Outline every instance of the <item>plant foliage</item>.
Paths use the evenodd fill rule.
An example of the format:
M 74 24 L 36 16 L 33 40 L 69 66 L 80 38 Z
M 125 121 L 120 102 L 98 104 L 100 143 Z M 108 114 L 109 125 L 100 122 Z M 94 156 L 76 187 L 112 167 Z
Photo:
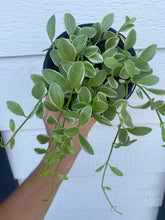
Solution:
M 152 88 L 159 80 L 158 76 L 153 75 L 152 70 L 148 63 L 155 55 L 157 48 L 155 44 L 148 47 L 138 55 L 132 52 L 132 47 L 135 45 L 137 36 L 134 27 L 135 18 L 130 18 L 126 16 L 125 22 L 117 32 L 111 29 L 114 19 L 114 14 L 109 14 L 104 17 L 101 23 L 97 22 L 90 27 L 78 27 L 72 14 L 68 13 L 64 15 L 64 22 L 68 37 L 55 40 L 55 15 L 51 16 L 47 23 L 47 33 L 52 46 L 45 50 L 50 50 L 50 57 L 52 61 L 56 66 L 56 70 L 48 69 L 43 70 L 42 75 L 32 74 L 31 78 L 34 83 L 32 90 L 32 94 L 38 101 L 31 113 L 26 117 L 23 109 L 17 102 L 11 101 L 7 101 L 7 106 L 10 111 L 17 115 L 23 116 L 26 118 L 22 125 L 15 131 L 15 124 L 14 120 L 10 119 L 10 128 L 13 134 L 9 141 L 4 146 L 1 139 L 1 145 L 4 147 L 9 144 L 13 149 L 16 134 L 27 121 L 35 114 L 40 118 L 44 118 L 45 108 L 52 112 L 56 111 L 60 111 L 60 115 L 58 119 L 50 116 L 45 120 L 54 126 L 51 137 L 42 133 L 36 137 L 40 144 L 48 144 L 47 149 L 43 148 L 34 148 L 35 152 L 39 154 L 45 154 L 44 160 L 45 166 L 43 170 L 40 174 L 40 179 L 45 176 L 58 175 L 65 181 L 69 178 L 57 172 L 61 162 L 68 154 L 77 152 L 72 143 L 72 138 L 77 135 L 82 149 L 89 154 L 93 155 L 94 151 L 91 145 L 88 141 L 80 132 L 80 127 L 86 124 L 92 116 L 99 123 L 108 126 L 112 126 L 112 121 L 116 116 L 119 120 L 118 130 L 110 149 L 110 152 L 105 163 L 95 170 L 98 172 L 103 171 L 101 186 L 108 202 L 114 210 L 120 213 L 111 203 L 105 191 L 112 189 L 108 186 L 104 186 L 104 179 L 108 165 L 113 174 L 120 176 L 124 175 L 118 168 L 111 165 L 110 160 L 111 155 L 114 148 L 129 146 L 134 143 L 138 139 L 131 139 L 132 136 L 143 136 L 151 133 L 151 128 L 143 126 L 135 126 L 132 117 L 129 112 L 129 108 L 142 109 L 150 108 L 157 113 L 160 124 L 162 139 L 165 143 L 165 130 L 163 121 L 161 115 L 165 116 L 165 105 L 163 100 L 156 100 L 150 97 L 150 93 L 157 95 L 165 95 L 165 90 Z M 141 100 L 145 95 L 149 101 L 138 106 L 133 106 L 128 102 L 129 90 L 132 86 L 137 86 L 137 95 Z M 65 121 L 71 124 L 77 121 L 77 126 L 73 126 L 69 128 L 65 128 Z M 48 172 L 50 168 L 57 165 L 56 173 L 52 174 Z M 53 151 L 48 150 L 53 140 L 55 143 L 55 147 Z M 51 102 L 44 101 L 44 97 L 49 94 Z M 52 197 L 51 193 L 48 200 L 48 206 L 49 208 Z M 61 123 L 60 118 L 63 113 L 65 120 Z M 120 33 L 128 31 L 126 38 Z

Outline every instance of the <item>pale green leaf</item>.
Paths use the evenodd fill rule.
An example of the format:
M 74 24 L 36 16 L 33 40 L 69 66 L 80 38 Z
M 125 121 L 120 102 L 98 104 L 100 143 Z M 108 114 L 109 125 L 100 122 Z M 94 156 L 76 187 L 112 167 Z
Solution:
M 141 54 L 139 58 L 140 58 L 148 62 L 149 60 L 150 62 L 151 58 L 152 60 L 155 55 L 157 50 L 157 46 L 158 45 L 154 44 L 152 45 L 151 45 L 144 50 Z
M 88 83 L 88 87 L 96 87 L 102 84 L 104 81 L 106 77 L 106 75 L 107 75 L 105 70 L 101 70 L 97 72 L 95 76 L 96 77 L 94 77 L 90 79 L 89 79 Z
M 66 13 L 64 16 L 64 20 L 65 26 L 66 29 L 68 34 L 70 35 L 74 33 L 76 29 L 76 22 L 74 18 L 70 13 Z
M 112 126 L 111 122 L 106 118 L 105 117 L 98 114 L 94 114 L 92 115 L 96 120 L 97 121 L 101 124 L 107 125 L 108 126 Z
M 68 177 L 66 175 L 58 174 L 62 180 L 68 180 Z
M 37 99 L 43 99 L 45 95 L 45 86 L 44 82 L 40 81 L 38 82 L 34 85 L 32 89 L 32 93 L 33 97 L 35 97 Z
M 103 165 L 101 166 L 95 170 L 95 172 L 99 172 L 103 169 L 105 165 Z
M 52 103 L 48 101 L 44 101 L 44 103 L 43 103 L 46 108 L 50 111 L 54 111 L 52 112 L 56 111 L 55 112 L 60 110 Z
M 64 102 L 64 95 L 62 90 L 58 84 L 54 83 L 52 83 L 49 88 L 49 95 L 50 99 L 57 108 L 61 110 L 63 108 Z
M 103 19 L 101 23 L 101 33 L 105 32 L 106 31 L 112 26 L 114 19 L 114 13 L 113 13 L 106 15 Z
M 79 123 L 81 126 L 86 124 L 89 120 L 91 118 L 92 112 L 92 108 L 89 104 L 88 106 L 86 106 L 81 110 L 80 114 Z
M 165 95 L 165 90 L 162 89 L 158 89 L 146 88 L 148 91 L 156 95 Z
M 101 63 L 103 62 L 103 58 L 101 54 L 97 52 L 96 54 L 90 57 L 88 57 L 88 60 L 92 63 L 96 64 Z
M 36 116 L 41 119 L 44 117 L 45 111 L 44 104 L 41 102 L 38 106 L 35 112 Z
M 58 50 L 53 48 L 50 52 L 50 55 L 51 59 L 56 66 L 59 66 L 60 64 L 60 58 Z
M 89 89 L 85 87 L 81 87 L 80 91 L 79 89 L 78 97 L 79 101 L 83 103 L 84 104 L 90 104 L 92 96 L 91 98 L 91 94 Z
M 134 127 L 133 124 L 132 119 L 129 113 L 125 110 L 126 111 L 123 111 L 121 112 L 122 118 L 124 122 L 128 127 L 132 129 Z
M 93 78 L 96 74 L 94 67 L 90 62 L 86 61 L 84 62 L 85 72 L 85 76 L 90 77 L 88 78 Z
M 91 145 L 90 144 L 87 140 L 83 135 L 79 133 L 78 137 L 79 135 L 79 141 L 81 146 L 84 151 L 88 153 L 93 155 L 94 153 L 94 152 Z
M 109 84 L 112 88 L 117 89 L 118 87 L 118 83 L 113 76 L 109 76 L 108 79 Z
M 159 112 L 163 115 L 165 116 L 165 104 L 162 105 L 162 106 L 158 108 Z
M 124 66 L 126 71 L 129 76 L 129 77 L 133 78 L 135 71 L 135 66 L 134 62 L 129 59 L 125 61 Z
M 105 111 L 106 111 L 107 107 L 108 109 L 108 104 L 102 101 L 96 100 L 93 104 L 92 109 L 94 113 L 101 113 Z
M 85 46 L 87 42 L 87 36 L 83 35 L 82 35 L 75 37 L 75 39 L 73 40 L 73 44 L 76 49 L 77 53 L 80 53 L 81 51 Z
M 62 37 L 59 41 L 58 45 L 58 49 L 60 57 L 64 60 L 67 61 L 75 61 L 75 60 L 77 53 L 76 49 L 72 43 L 67 39 L 63 38 Z
M 55 117 L 51 115 L 47 117 L 46 122 L 49 124 L 57 124 L 58 123 Z
M 92 46 L 88 46 L 84 51 L 84 55 L 87 57 L 91 57 L 95 55 L 98 51 L 99 48 L 97 46 L 93 45 Z
M 151 110 L 154 110 L 160 108 L 162 105 L 163 107 L 164 101 L 160 100 L 158 100 L 151 103 Z
M 43 76 L 36 74 L 31 74 L 31 78 L 34 84 L 35 83 L 36 85 L 37 82 L 45 80 L 43 78 Z
M 104 86 L 100 87 L 100 89 L 99 90 L 104 93 L 107 97 L 114 98 L 118 96 L 116 95 L 118 95 L 116 91 L 108 87 L 102 87 Z
M 64 135 L 69 137 L 73 137 L 76 136 L 79 130 L 79 128 L 77 127 L 71 127 L 64 130 Z
M 117 46 L 119 41 L 119 38 L 117 37 L 111 37 L 113 38 L 108 38 L 110 39 L 106 40 L 105 47 L 106 50 L 111 49 Z
M 89 38 L 91 38 L 95 36 L 96 32 L 97 32 L 95 28 L 91 27 L 84 27 L 82 28 L 81 28 L 78 34 L 79 35 L 84 35 L 88 37 Z
M 84 78 L 85 72 L 85 68 L 82 62 L 78 61 L 74 63 L 73 63 L 71 67 L 69 69 L 67 75 L 69 81 L 72 87 L 75 88 L 80 85 L 81 85 L 82 82 Z
M 104 59 L 108 57 L 114 57 L 115 56 L 117 52 L 117 48 L 110 48 L 104 52 L 102 56 L 103 56 L 103 60 Z
M 10 141 L 10 149 L 14 149 L 13 148 L 15 144 L 15 138 L 13 136 Z
M 62 75 L 58 72 L 54 70 L 50 69 L 43 69 L 42 74 L 43 72 L 44 79 L 50 84 L 53 82 L 57 84 L 62 88 L 64 88 L 69 87 L 69 85 L 63 75 Z
M 125 144 L 127 143 L 128 139 L 128 133 L 126 129 L 120 129 L 119 132 L 119 139 L 120 143 Z
M 9 126 L 12 132 L 16 131 L 15 130 L 15 123 L 13 119 L 10 119 Z
M 128 50 L 134 46 L 136 42 L 136 32 L 133 28 L 129 33 L 125 41 L 124 48 L 126 50 Z
M 25 116 L 24 112 L 21 106 L 17 103 L 13 101 L 8 101 L 6 102 L 7 104 L 7 108 L 13 113 L 17 115 L 24 116 Z
M 143 85 L 150 86 L 157 84 L 159 82 L 159 78 L 155 75 L 147 75 L 143 77 L 137 81 L 138 83 Z
M 108 57 L 104 59 L 104 63 L 108 68 L 115 69 L 121 66 L 117 59 L 116 59 L 113 57 Z
M 109 165 L 110 168 L 113 173 L 118 176 L 123 176 L 123 173 L 117 168 Z
M 53 41 L 53 39 L 55 35 L 55 21 L 56 23 L 55 19 L 55 15 L 52 15 L 49 19 L 47 23 L 47 33 L 49 38 L 52 43 Z
M 142 136 L 146 135 L 151 132 L 152 129 L 148 127 L 141 126 L 137 126 L 135 127 L 131 129 L 132 128 L 127 128 L 128 132 L 134 135 L 138 136 Z

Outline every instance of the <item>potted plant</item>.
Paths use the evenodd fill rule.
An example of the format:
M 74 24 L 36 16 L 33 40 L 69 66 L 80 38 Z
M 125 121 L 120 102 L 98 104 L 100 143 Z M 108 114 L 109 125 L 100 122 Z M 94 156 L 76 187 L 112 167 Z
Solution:
M 136 31 L 133 29 L 136 18 L 129 18 L 127 15 L 124 23 L 118 31 L 111 28 L 114 20 L 114 14 L 109 14 L 104 17 L 101 23 L 87 24 L 77 26 L 74 17 L 68 13 L 64 16 L 66 31 L 54 40 L 55 34 L 55 18 L 54 14 L 47 22 L 47 33 L 52 45 L 44 51 L 48 51 L 44 63 L 42 75 L 32 74 L 31 78 L 34 83 L 32 90 L 32 94 L 38 101 L 28 116 L 26 116 L 22 108 L 17 102 L 7 101 L 7 106 L 9 110 L 18 115 L 25 117 L 24 121 L 16 130 L 14 120 L 10 119 L 10 128 L 13 134 L 9 141 L 4 145 L 1 139 L 1 146 L 6 147 L 9 143 L 11 150 L 15 143 L 15 136 L 25 123 L 35 114 L 42 119 L 45 113 L 44 108 L 52 112 L 60 112 L 58 119 L 51 115 L 46 119 L 47 123 L 53 124 L 52 135 L 40 134 L 36 137 L 40 144 L 48 143 L 47 149 L 43 148 L 35 148 L 36 153 L 45 155 L 44 160 L 45 166 L 40 173 L 40 180 L 45 176 L 49 177 L 58 175 L 64 180 L 69 179 L 64 175 L 58 172 L 61 161 L 65 159 L 69 154 L 77 153 L 72 143 L 72 139 L 77 135 L 81 146 L 83 150 L 92 155 L 94 151 L 87 139 L 80 133 L 80 127 L 86 124 L 92 116 L 98 122 L 107 126 L 112 126 L 112 122 L 115 117 L 119 118 L 118 129 L 113 141 L 106 161 L 95 172 L 102 172 L 101 186 L 104 194 L 109 204 L 116 212 L 120 213 L 111 203 L 108 196 L 107 191 L 112 189 L 110 187 L 103 184 L 108 167 L 115 175 L 122 176 L 122 172 L 111 164 L 110 160 L 113 149 L 133 144 L 137 139 L 130 139 L 129 134 L 136 136 L 141 136 L 146 135 L 151 132 L 151 128 L 142 126 L 134 126 L 132 118 L 127 109 L 127 107 L 138 109 L 145 109 L 149 108 L 157 114 L 160 124 L 162 139 L 165 143 L 165 128 L 161 115 L 165 115 L 165 104 L 163 100 L 158 100 L 150 96 L 151 93 L 155 95 L 165 95 L 165 90 L 152 88 L 159 80 L 158 76 L 153 75 L 153 71 L 148 62 L 154 57 L 157 47 L 155 44 L 149 46 L 142 52 L 136 54 L 133 48 L 136 42 Z M 137 106 L 132 106 L 128 100 L 129 97 L 136 88 L 137 95 L 141 100 L 145 95 L 149 101 Z M 54 166 L 58 166 L 55 173 L 50 173 L 48 170 Z M 50 152 L 49 147 L 53 141 L 55 144 L 54 150 Z M 51 192 L 49 198 L 45 200 L 50 205 L 52 198 Z M 72 125 L 69 129 L 64 126 L 66 122 Z M 49 94 L 50 100 L 44 102 L 44 98 Z M 129 31 L 126 38 L 120 33 Z M 51 181 L 52 190 L 56 181 Z M 72 123 L 77 122 L 75 127 Z M 63 121 L 60 120 L 63 114 Z

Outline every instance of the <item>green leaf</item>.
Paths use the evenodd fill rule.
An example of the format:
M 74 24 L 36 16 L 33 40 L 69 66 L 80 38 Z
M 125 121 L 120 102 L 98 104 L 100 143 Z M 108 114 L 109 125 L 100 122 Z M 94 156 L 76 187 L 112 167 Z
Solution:
M 88 88 L 84 87 L 80 87 L 82 88 L 79 90 L 78 98 L 81 103 L 86 104 L 90 104 L 91 100 L 91 94 Z
M 108 57 L 114 57 L 115 56 L 117 52 L 117 48 L 110 48 L 104 52 L 102 56 L 103 56 L 103 60 L 104 59 Z
M 112 37 L 107 40 L 106 39 L 105 48 L 106 50 L 111 49 L 117 46 L 119 41 L 119 38 L 115 36 L 116 37 Z
M 90 79 L 89 79 L 88 83 L 88 87 L 96 87 L 103 83 L 106 77 L 106 75 L 107 75 L 105 70 L 101 70 L 97 72 L 95 76 L 96 77 L 94 77 Z
M 151 106 L 151 102 L 149 101 L 141 105 L 136 106 L 128 105 L 132 108 L 139 109 L 146 109 Z
M 83 35 L 79 35 L 81 36 L 77 36 L 73 41 L 73 45 L 75 46 L 77 53 L 80 53 L 81 51 L 85 46 L 87 42 L 87 36 Z
M 157 48 L 157 46 L 158 45 L 155 44 L 151 45 L 144 50 L 139 57 L 140 58 L 148 62 L 149 61 L 152 59 L 153 59 L 154 55 L 155 56 Z
M 38 154 L 44 154 L 48 151 L 42 148 L 34 148 L 34 151 Z
M 106 15 L 103 19 L 101 23 L 101 33 L 105 32 L 106 31 L 112 26 L 114 19 L 114 13 L 113 13 Z
M 99 172 L 104 168 L 105 164 L 101 166 L 95 170 L 95 172 Z
M 45 111 L 44 104 L 42 103 L 40 103 L 37 108 L 36 112 L 35 113 L 38 118 L 42 119 L 44 117 Z
M 165 90 L 159 89 L 145 88 L 146 89 L 150 92 L 156 95 L 165 95 Z
M 32 89 L 32 93 L 33 97 L 35 97 L 37 99 L 42 99 L 45 95 L 45 86 L 44 82 L 40 81 L 36 83 Z
M 24 116 L 25 116 L 24 112 L 21 106 L 17 103 L 13 101 L 8 101 L 6 102 L 7 104 L 7 108 L 13 113 L 17 115 Z
M 91 38 L 95 36 L 96 32 L 97 32 L 95 28 L 91 27 L 84 27 L 82 28 L 81 28 L 78 34 L 79 35 L 84 35 L 88 37 L 89 38 Z
M 56 66 L 59 66 L 60 64 L 60 58 L 58 50 L 53 48 L 50 52 L 50 55 L 51 59 Z
M 77 53 L 76 49 L 72 43 L 67 39 L 61 38 L 59 41 L 58 46 L 58 50 L 61 58 L 66 61 L 75 61 L 75 60 Z
M 49 88 L 49 94 L 50 100 L 54 103 L 57 108 L 61 110 L 63 108 L 64 100 L 64 95 L 62 90 L 58 84 L 54 83 L 52 83 Z
M 76 136 L 79 130 L 79 128 L 77 127 L 70 127 L 72 128 L 68 128 L 64 130 L 64 135 L 69 137 L 73 137 Z
M 72 87 L 75 88 L 80 85 L 81 85 L 82 82 L 84 78 L 85 72 L 85 68 L 82 62 L 78 61 L 74 63 L 73 63 L 71 67 L 70 67 L 68 72 L 67 75 L 69 81 Z
M 64 16 L 64 19 L 65 27 L 67 31 L 68 35 L 70 35 L 74 33 L 76 29 L 76 23 L 74 18 L 70 13 L 66 13 Z
M 109 165 L 110 168 L 112 172 L 118 176 L 123 176 L 123 173 L 117 168 Z
M 79 123 L 81 126 L 86 124 L 89 120 L 91 118 L 92 112 L 92 108 L 89 104 L 88 106 L 86 106 L 81 110 L 80 114 Z
M 90 62 L 95 64 L 102 63 L 103 62 L 103 58 L 101 54 L 97 52 L 96 54 L 90 57 L 88 57 L 88 58 Z
M 53 41 L 53 39 L 55 35 L 55 21 L 56 23 L 55 19 L 55 15 L 52 15 L 49 19 L 47 23 L 47 33 L 49 38 L 52 43 Z
M 131 129 L 132 128 L 127 128 L 128 132 L 134 135 L 138 136 L 142 136 L 146 135 L 151 132 L 152 129 L 148 127 L 141 126 L 137 126 L 135 127 Z
M 126 50 L 128 50 L 134 46 L 136 42 L 136 32 L 133 28 L 129 33 L 125 41 L 124 48 Z
M 78 137 L 79 135 L 79 141 L 81 146 L 83 150 L 89 154 L 93 155 L 94 153 L 94 152 L 91 145 L 90 144 L 87 140 L 83 135 L 79 133 Z
M 94 113 L 102 113 L 102 112 L 106 111 L 107 107 L 108 109 L 108 104 L 103 101 L 96 100 L 93 104 L 93 105 L 92 109 Z
M 97 91 L 97 100 L 102 101 L 106 103 L 107 103 L 107 99 L 104 93 L 103 93 L 99 91 L 98 93 Z
M 101 124 L 109 126 L 112 126 L 111 122 L 106 118 L 98 114 L 93 114 L 93 116 L 96 120 L 97 121 Z
M 155 75 L 147 75 L 143 77 L 137 81 L 138 83 L 143 85 L 150 86 L 151 86 L 158 83 L 159 82 L 159 78 Z
M 162 106 L 158 108 L 158 110 L 161 114 L 165 116 L 165 104 L 162 105 Z
M 129 113 L 125 110 L 126 111 L 122 111 L 121 114 L 124 122 L 128 127 L 132 129 L 134 127 L 132 121 L 132 119 Z
M 45 80 L 43 78 L 43 76 L 36 74 L 31 74 L 31 78 L 34 84 L 35 83 L 36 85 L 37 82 Z
M 52 82 L 53 82 L 57 84 L 62 88 L 70 87 L 69 86 L 69 85 L 63 75 L 62 75 L 58 72 L 54 70 L 50 69 L 43 69 L 42 74 L 43 72 L 44 78 L 50 85 Z
M 104 59 L 104 63 L 108 68 L 113 69 L 119 68 L 121 66 L 117 59 L 116 59 L 113 57 L 108 57 Z
M 78 121 L 79 119 L 79 114 L 75 111 L 68 111 L 64 113 L 64 118 L 67 119 L 71 119 L 75 121 Z
M 164 124 L 161 124 L 161 131 L 162 141 L 165 142 L 165 129 Z
M 93 66 L 90 62 L 86 61 L 84 62 L 85 72 L 85 76 L 90 77 L 88 78 L 93 78 L 96 74 L 95 70 Z
M 95 55 L 97 52 L 99 48 L 97 46 L 93 45 L 92 46 L 88 46 L 84 51 L 84 55 L 87 57 L 91 57 Z
M 109 76 L 108 79 L 109 84 L 112 88 L 117 89 L 118 87 L 118 83 L 113 76 Z
M 12 132 L 16 131 L 15 130 L 15 123 L 13 119 L 10 119 L 9 126 Z
M 53 133 L 53 138 L 56 143 L 62 143 L 63 142 L 62 137 L 58 134 L 54 132 Z
M 64 130 L 67 128 L 55 128 L 57 129 L 53 129 L 52 131 L 53 135 L 55 133 L 59 135 L 64 135 Z
M 43 103 L 46 108 L 50 111 L 54 111 L 52 112 L 56 111 L 55 112 L 60 110 L 52 103 L 48 101 L 44 101 L 44 103 Z
M 136 91 L 136 95 L 137 94 L 139 98 L 143 99 L 143 95 L 142 91 L 138 88 Z
M 51 115 L 47 117 L 46 122 L 49 124 L 57 124 L 58 123 L 55 117 Z
M 99 90 L 104 93 L 107 97 L 114 98 L 118 96 L 116 95 L 118 95 L 116 91 L 108 87 L 102 87 L 104 86 L 100 87 L 100 89 Z
M 62 180 L 68 180 L 68 177 L 66 175 L 58 174 Z
M 124 67 L 120 70 L 119 75 L 119 77 L 122 79 L 126 80 L 129 79 L 129 76 Z
M 111 188 L 107 186 L 104 186 L 104 189 L 109 190 L 111 190 Z
M 109 120 L 110 121 L 111 121 L 115 118 L 116 114 L 116 108 L 112 106 L 109 106 L 105 112 L 103 112 L 103 116 Z
M 50 138 L 49 136 L 44 134 L 39 134 L 41 135 L 37 135 L 37 137 L 36 137 L 40 144 L 45 144 L 49 142 Z
M 120 143 L 125 144 L 127 143 L 128 139 L 128 133 L 126 129 L 120 129 L 119 132 L 119 139 Z
M 129 77 L 133 78 L 135 71 L 135 66 L 134 62 L 129 59 L 125 61 L 124 66 L 126 71 L 129 76 Z
M 119 31 L 120 32 L 125 32 L 132 28 L 133 26 L 134 28 L 134 24 L 126 23 L 124 24 L 123 24 Z
M 163 107 L 164 101 L 160 100 L 158 100 L 156 101 L 151 103 L 151 110 L 154 110 L 160 108 L 162 105 Z
M 10 149 L 14 149 L 13 148 L 15 144 L 15 138 L 13 138 L 15 137 L 11 138 L 10 143 Z

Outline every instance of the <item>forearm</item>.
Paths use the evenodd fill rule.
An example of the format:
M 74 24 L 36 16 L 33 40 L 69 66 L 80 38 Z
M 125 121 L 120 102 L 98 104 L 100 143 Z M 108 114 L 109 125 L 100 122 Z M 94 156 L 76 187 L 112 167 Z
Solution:
M 43 199 L 46 199 L 50 193 L 51 189 L 51 185 L 46 177 L 45 177 L 34 184 L 29 186 L 25 185 L 27 184 L 31 184 L 35 182 L 39 177 L 40 170 L 42 170 L 44 166 L 44 161 L 42 160 L 38 167 L 34 170 L 30 176 L 6 199 L 0 206 L 0 219 L 11 220 L 9 219 L 18 220 L 26 219 L 29 220 L 39 220 L 43 219 L 45 215 L 45 211 L 48 205 L 48 202 L 43 202 Z M 76 148 L 78 152 L 76 154 L 72 154 L 68 155 L 67 156 L 62 162 L 59 168 L 58 173 L 62 174 L 67 175 L 75 160 L 77 155 L 80 150 L 80 148 L 77 137 L 73 139 L 73 143 Z M 62 181 L 60 177 L 56 174 L 55 184 L 53 192 L 53 199 L 57 192 L 60 185 Z M 56 166 L 50 170 L 50 172 L 54 172 L 56 168 Z

